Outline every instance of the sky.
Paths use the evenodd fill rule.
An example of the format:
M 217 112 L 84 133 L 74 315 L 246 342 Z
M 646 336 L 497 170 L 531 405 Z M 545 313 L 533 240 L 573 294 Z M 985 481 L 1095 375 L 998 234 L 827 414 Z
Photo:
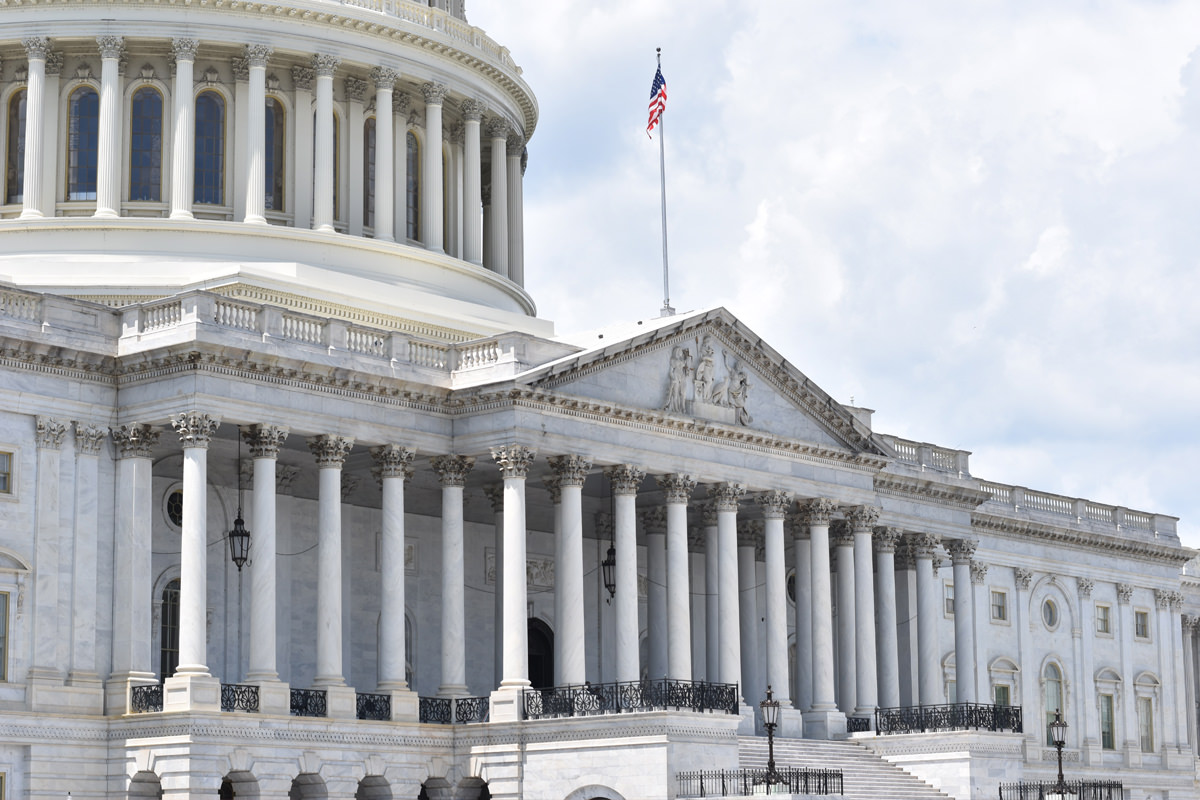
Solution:
M 468 19 L 510 50 L 540 102 L 524 187 L 526 287 L 560 334 L 658 315 L 663 299 L 658 140 L 644 133 L 656 47 L 661 47 L 668 92 L 665 132 L 671 304 L 679 311 L 724 306 L 840 402 L 873 408 L 875 431 L 970 451 L 974 477 L 1177 517 L 1184 545 L 1200 545 L 1200 2 L 1071 1 L 719 0 L 471 0 Z

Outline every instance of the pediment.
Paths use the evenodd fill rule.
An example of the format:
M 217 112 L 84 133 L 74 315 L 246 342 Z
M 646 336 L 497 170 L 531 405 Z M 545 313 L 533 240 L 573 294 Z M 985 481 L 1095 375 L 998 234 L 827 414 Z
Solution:
M 534 388 L 662 415 L 746 430 L 751 433 L 857 452 L 891 456 L 891 450 L 846 408 L 808 379 L 723 308 L 691 315 L 654 321 L 647 329 L 628 335 L 599 334 L 583 351 L 519 376 L 517 382 Z

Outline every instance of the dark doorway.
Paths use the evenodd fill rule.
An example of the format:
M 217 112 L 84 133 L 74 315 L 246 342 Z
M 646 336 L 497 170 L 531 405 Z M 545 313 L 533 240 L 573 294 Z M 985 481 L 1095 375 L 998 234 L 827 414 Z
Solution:
M 534 688 L 553 688 L 554 674 L 554 635 L 551 629 L 541 620 L 531 617 L 528 621 L 528 667 L 529 679 Z

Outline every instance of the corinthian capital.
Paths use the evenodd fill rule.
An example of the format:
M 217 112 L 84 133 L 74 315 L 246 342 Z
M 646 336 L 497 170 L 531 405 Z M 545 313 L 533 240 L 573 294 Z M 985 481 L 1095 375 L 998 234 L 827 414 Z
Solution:
M 314 68 L 301 66 L 292 66 L 292 77 L 295 89 L 305 91 L 311 91 L 315 74 Z
M 663 490 L 666 503 L 686 504 L 690 499 L 697 484 L 696 480 L 692 475 L 673 473 L 656 477 L 656 482 L 659 488 Z
M 172 425 L 179 436 L 181 447 L 186 448 L 207 448 L 213 434 L 220 425 L 220 417 L 196 411 L 190 411 L 170 416 Z
M 956 565 L 969 564 L 974 553 L 978 545 L 977 541 L 969 539 L 955 539 L 946 541 L 946 548 L 950 553 L 952 564 Z
M 592 466 L 592 459 L 579 455 L 560 455 L 547 458 L 549 466 L 556 474 L 559 480 L 559 486 L 582 486 Z
M 448 87 L 442 84 L 430 83 L 426 83 L 421 86 L 421 91 L 427 105 L 442 105 L 448 92 Z
M 374 85 L 377 90 L 390 90 L 393 88 L 398 76 L 397 70 L 387 67 L 377 66 L 371 69 L 369 76 Z
M 45 60 L 51 52 L 51 45 L 49 37 L 27 37 L 22 40 L 22 44 L 25 50 L 27 58 L 31 60 Z
M 327 434 L 309 438 L 307 442 L 310 450 L 317 460 L 319 469 L 334 468 L 340 469 L 353 446 L 354 439 Z
M 645 532 L 657 534 L 666 532 L 667 524 L 667 516 L 665 507 L 659 506 L 641 510 L 638 515 Z
M 133 423 L 109 429 L 117 450 L 118 458 L 149 458 L 153 447 L 157 444 L 160 436 L 160 431 L 153 428 L 148 424 Z
M 431 467 L 439 477 L 440 482 L 443 487 L 461 487 L 465 486 L 466 477 L 475 465 L 476 459 L 468 456 L 452 455 L 438 455 L 431 458 Z
M 367 87 L 367 82 L 354 76 L 347 76 L 344 80 L 344 89 L 347 100 L 361 102 L 365 100 Z
M 107 434 L 106 429 L 98 426 L 80 422 L 75 422 L 75 435 L 77 451 L 82 455 L 98 455 L 104 439 Z
M 772 490 L 757 495 L 756 500 L 762 509 L 765 519 L 783 519 L 786 515 L 793 502 L 793 493 L 777 490 Z
M 928 533 L 915 533 L 905 536 L 913 550 L 915 558 L 933 558 L 940 545 L 940 540 L 938 536 Z
M 250 67 L 266 67 L 269 59 L 273 52 L 272 48 L 263 44 L 248 44 L 245 48 L 245 56 Z
M 104 35 L 97 37 L 97 44 L 102 59 L 119 59 L 124 51 L 124 42 L 122 37 L 109 35 Z
M 894 552 L 898 543 L 902 537 L 902 531 L 896 527 L 884 526 L 874 527 L 873 536 L 874 552 L 879 553 Z
M 510 130 L 506 138 L 506 152 L 508 156 L 513 157 L 520 156 L 525 148 L 526 140 L 523 134 L 514 129 Z
M 499 467 L 503 478 L 525 478 L 536 456 L 536 450 L 527 446 L 516 444 L 510 444 L 504 446 L 491 448 L 491 455 Z
M 798 518 L 807 525 L 828 525 L 837 505 L 829 498 L 813 498 L 801 503 L 798 508 Z
M 341 63 L 341 58 L 337 56 L 326 54 L 317 54 L 312 57 L 312 67 L 318 77 L 332 77 Z
M 67 423 L 45 416 L 37 416 L 36 421 L 36 429 L 35 433 L 37 448 L 60 450 L 67 428 Z
M 858 505 L 849 507 L 844 509 L 845 516 L 852 529 L 856 533 L 871 533 L 879 519 L 880 509 L 874 506 Z
M 604 473 L 611 483 L 613 493 L 617 495 L 635 495 L 645 476 L 644 471 L 632 465 L 626 464 L 620 464 L 605 468 Z
M 471 122 L 479 122 L 487 111 L 487 106 L 482 102 L 472 99 L 466 99 L 460 106 L 460 112 L 464 120 Z
M 708 494 L 718 512 L 725 511 L 736 511 L 740 502 L 746 491 L 746 487 L 742 484 L 726 482 L 709 487 Z
M 370 448 L 369 453 L 379 471 L 381 478 L 392 478 L 399 477 L 407 479 L 412 476 L 411 462 L 415 456 L 415 450 L 396 444 L 388 444 Z
M 194 61 L 196 53 L 198 49 L 198 40 L 189 38 L 174 38 L 172 41 L 172 50 L 176 61 Z
M 485 124 L 485 131 L 489 139 L 507 139 L 511 126 L 507 120 L 501 117 L 491 117 Z
M 280 448 L 290 433 L 288 427 L 257 424 L 241 428 L 242 439 L 249 446 L 251 458 L 277 458 Z
M 853 547 L 854 541 L 854 532 L 852 527 L 848 521 L 843 519 L 835 519 L 830 522 L 829 534 L 831 540 L 839 547 Z

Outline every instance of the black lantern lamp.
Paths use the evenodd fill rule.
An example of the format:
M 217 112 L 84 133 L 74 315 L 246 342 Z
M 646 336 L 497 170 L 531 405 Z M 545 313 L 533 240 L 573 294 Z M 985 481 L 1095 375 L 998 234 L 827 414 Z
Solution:
M 774 757 L 773 744 L 774 731 L 779 722 L 780 705 L 779 701 L 773 699 L 772 687 L 768 685 L 766 692 L 766 698 L 759 703 L 763 721 L 768 737 L 768 759 L 766 781 L 768 787 L 782 781 L 777 771 Z
M 242 506 L 242 478 L 241 439 L 239 434 L 238 445 L 237 474 L 238 478 L 238 503 L 237 512 L 233 527 L 227 535 L 232 560 L 240 572 L 247 561 L 250 545 L 250 533 L 245 527 Z
M 615 549 L 611 541 L 606 557 L 601 563 L 603 583 L 609 594 L 609 598 L 605 601 L 610 603 L 615 594 L 615 590 L 616 586 L 615 581 Z
M 1068 726 L 1061 716 L 1061 709 L 1056 709 L 1055 720 L 1048 725 L 1052 741 L 1057 750 L 1058 774 L 1056 792 L 1060 798 L 1065 797 L 1067 789 L 1064 779 L 1062 764 L 1062 755 L 1065 742 L 1066 730 Z

